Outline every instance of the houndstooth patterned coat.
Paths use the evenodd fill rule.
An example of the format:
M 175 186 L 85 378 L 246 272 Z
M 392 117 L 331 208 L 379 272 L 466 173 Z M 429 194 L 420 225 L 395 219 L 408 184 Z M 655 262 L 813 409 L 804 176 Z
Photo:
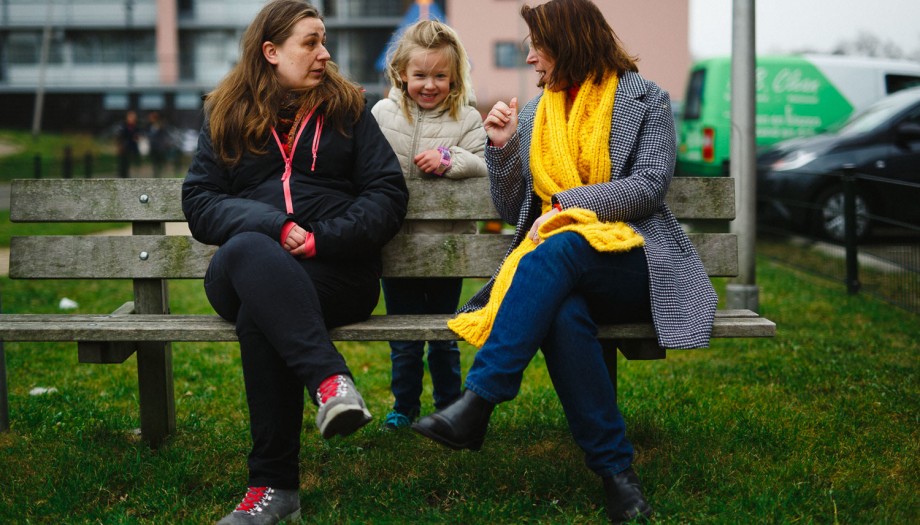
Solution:
M 696 250 L 665 203 L 665 196 L 672 178 L 675 161 L 675 132 L 668 93 L 635 73 L 627 72 L 620 77 L 615 99 L 610 140 L 611 182 L 571 189 L 556 194 L 553 199 L 565 208 L 578 207 L 593 210 L 602 221 L 625 221 L 643 236 L 649 271 L 653 320 L 660 347 L 676 349 L 708 347 L 717 301 L 717 297 Z M 520 112 L 517 131 L 511 140 L 502 148 L 487 146 L 485 156 L 489 171 L 492 199 L 503 220 L 517 227 L 509 254 L 522 240 L 540 213 L 539 198 L 534 194 L 529 155 L 535 112 L 540 95 L 526 104 Z M 478 310 L 487 303 L 495 276 L 462 308 L 462 312 Z

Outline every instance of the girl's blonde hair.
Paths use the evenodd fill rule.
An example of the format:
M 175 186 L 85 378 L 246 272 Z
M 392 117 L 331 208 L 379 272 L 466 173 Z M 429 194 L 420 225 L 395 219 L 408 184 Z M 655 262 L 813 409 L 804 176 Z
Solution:
M 226 166 L 234 166 L 246 151 L 256 155 L 265 153 L 271 127 L 277 124 L 279 110 L 289 93 L 279 82 L 272 65 L 263 57 L 262 44 L 267 41 L 280 45 L 291 36 L 296 24 L 306 18 L 324 19 L 316 8 L 304 0 L 274 0 L 263 7 L 246 30 L 241 40 L 241 54 L 238 62 L 214 90 L 205 97 L 205 108 L 215 153 Z M 334 62 L 328 61 L 323 80 L 317 87 L 299 92 L 298 106 L 304 104 L 311 108 L 324 103 L 324 115 L 343 135 L 347 126 L 357 121 L 363 112 L 365 101 L 363 89 L 343 77 Z
M 443 51 L 450 61 L 450 92 L 444 102 L 452 118 L 459 119 L 461 108 L 470 103 L 471 98 L 468 57 L 458 35 L 451 27 L 437 20 L 422 20 L 406 28 L 396 47 L 392 50 L 386 71 L 388 79 L 393 87 L 401 90 L 403 94 L 402 109 L 407 118 L 411 122 L 407 84 L 401 79 L 406 73 L 408 64 L 414 53 L 421 51 Z

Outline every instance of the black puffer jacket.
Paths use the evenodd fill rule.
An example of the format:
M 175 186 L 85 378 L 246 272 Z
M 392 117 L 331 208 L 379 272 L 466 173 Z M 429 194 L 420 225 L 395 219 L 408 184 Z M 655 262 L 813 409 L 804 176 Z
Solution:
M 330 125 L 317 125 L 319 117 L 315 115 L 307 122 L 293 154 L 290 182 L 290 200 L 294 212 L 287 213 L 282 177 L 285 170 L 285 161 L 274 137 L 267 137 L 267 153 L 258 156 L 246 153 L 237 165 L 228 169 L 215 156 L 207 122 L 201 130 L 197 151 L 184 182 L 182 192 L 183 209 L 194 237 L 202 243 L 220 245 L 240 232 L 261 232 L 279 241 L 283 225 L 289 218 L 315 235 L 316 258 L 379 260 L 380 248 L 398 232 L 406 213 L 408 193 L 398 160 L 369 111 L 366 107 L 361 118 L 343 135 Z M 317 127 L 319 139 L 315 157 L 313 151 Z

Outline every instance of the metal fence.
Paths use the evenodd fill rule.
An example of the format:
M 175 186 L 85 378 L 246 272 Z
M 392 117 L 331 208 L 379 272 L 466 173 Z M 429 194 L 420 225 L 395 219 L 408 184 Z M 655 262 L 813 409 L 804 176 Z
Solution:
M 848 293 L 870 293 L 914 313 L 920 313 L 920 183 L 877 176 L 847 167 L 831 175 L 822 175 L 823 179 L 813 190 L 795 195 L 784 194 L 776 191 L 758 192 L 758 252 L 767 257 L 840 282 Z

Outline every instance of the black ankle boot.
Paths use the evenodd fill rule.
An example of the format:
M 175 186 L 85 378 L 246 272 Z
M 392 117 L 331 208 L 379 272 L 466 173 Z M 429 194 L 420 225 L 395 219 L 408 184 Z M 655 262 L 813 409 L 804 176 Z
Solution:
M 652 509 L 643 496 L 640 481 L 631 467 L 613 476 L 603 478 L 607 516 L 611 523 L 618 524 L 624 523 L 634 520 L 645 523 L 652 513 Z
M 465 390 L 459 398 L 446 407 L 428 416 L 422 418 L 411 426 L 413 430 L 433 440 L 456 450 L 466 449 L 477 450 L 481 448 L 494 405 L 470 390 Z

